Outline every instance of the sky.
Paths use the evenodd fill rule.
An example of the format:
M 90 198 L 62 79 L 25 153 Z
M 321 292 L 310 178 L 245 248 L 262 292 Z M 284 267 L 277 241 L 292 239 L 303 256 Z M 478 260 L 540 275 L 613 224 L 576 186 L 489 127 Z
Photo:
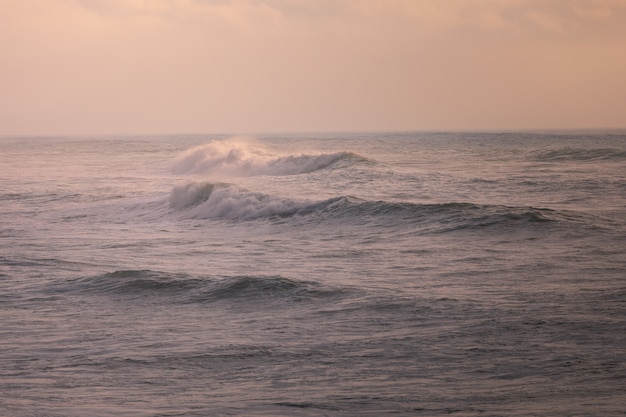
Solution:
M 239 133 L 435 130 L 489 130 L 626 128 L 626 0 L 0 0 L 0 134 L 124 134 Z

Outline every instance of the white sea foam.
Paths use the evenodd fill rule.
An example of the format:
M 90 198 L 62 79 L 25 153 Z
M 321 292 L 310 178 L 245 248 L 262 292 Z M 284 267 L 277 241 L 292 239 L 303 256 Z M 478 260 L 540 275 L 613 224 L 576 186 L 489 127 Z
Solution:
M 177 186 L 172 190 L 169 201 L 170 207 L 177 211 L 185 212 L 186 217 L 195 218 L 212 218 L 245 219 L 274 216 L 281 216 L 293 214 L 303 207 L 306 203 L 299 203 L 292 200 L 271 196 L 261 193 L 248 191 L 229 184 L 219 183 L 199 183 L 193 182 Z
M 270 175 L 275 176 L 301 174 L 315 171 L 326 168 L 337 161 L 356 156 L 348 152 L 290 155 L 292 154 L 282 154 L 266 148 L 251 138 L 235 137 L 229 139 L 211 142 L 207 144 L 191 148 L 180 155 L 173 168 L 174 174 L 189 174 L 219 176 L 223 177 L 236 176 Z

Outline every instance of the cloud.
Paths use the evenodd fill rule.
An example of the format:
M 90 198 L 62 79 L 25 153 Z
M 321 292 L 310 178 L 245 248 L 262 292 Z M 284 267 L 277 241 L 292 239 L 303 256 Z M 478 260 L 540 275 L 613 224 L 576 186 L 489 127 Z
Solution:
M 288 28 L 303 24 L 305 29 L 322 24 L 324 28 L 346 25 L 371 25 L 370 29 L 390 30 L 387 25 L 411 26 L 414 33 L 443 33 L 460 29 L 484 30 L 535 36 L 538 29 L 555 34 L 582 32 L 592 29 L 596 32 L 614 34 L 616 30 L 626 34 L 626 0 L 448 0 L 444 1 L 424 0 L 98 0 L 75 0 L 84 8 L 100 16 L 123 18 L 146 16 L 175 22 L 184 25 L 194 22 L 198 24 L 227 24 L 237 29 L 272 30 Z
M 545 127 L 552 120 L 591 125 L 615 125 L 624 118 L 617 109 L 626 108 L 626 87 L 622 81 L 626 68 L 626 0 L 128 0 L 2 0 L 0 19 L 0 129 L 18 131 L 140 132 L 215 131 L 247 132 L 269 130 L 399 129 L 485 127 Z
M 557 33 L 563 33 L 565 29 L 561 20 L 552 15 L 545 13 L 532 10 L 527 12 L 525 16 L 529 21 L 535 24 L 539 27 L 550 32 Z

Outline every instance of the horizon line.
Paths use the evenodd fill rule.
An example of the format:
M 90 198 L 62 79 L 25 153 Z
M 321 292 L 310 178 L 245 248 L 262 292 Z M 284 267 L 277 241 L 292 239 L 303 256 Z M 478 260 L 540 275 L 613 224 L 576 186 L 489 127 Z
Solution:
M 626 133 L 626 126 L 622 127 L 551 128 L 482 128 L 460 129 L 379 129 L 364 130 L 358 129 L 351 130 L 347 129 L 327 130 L 284 130 L 248 132 L 225 131 L 217 132 L 174 132 L 112 133 L 0 133 L 0 137 L 73 137 L 145 137 L 168 136 L 199 136 L 203 135 L 220 136 L 252 136 L 285 135 L 323 135 L 346 134 L 378 134 L 429 133 L 561 133 L 621 132 Z

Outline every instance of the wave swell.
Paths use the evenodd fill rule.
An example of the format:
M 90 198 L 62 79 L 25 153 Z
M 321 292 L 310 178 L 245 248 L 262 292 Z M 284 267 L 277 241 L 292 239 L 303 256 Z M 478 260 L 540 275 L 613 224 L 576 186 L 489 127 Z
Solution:
M 178 159 L 172 169 L 175 174 L 184 174 L 207 175 L 222 177 L 232 176 L 237 177 L 262 175 L 279 176 L 301 174 L 321 170 L 332 166 L 342 161 L 354 161 L 366 159 L 350 152 L 292 155 L 277 155 L 249 139 L 241 138 L 233 138 L 226 140 L 213 142 L 192 148 L 184 152 Z
M 513 207 L 497 205 L 483 205 L 468 203 L 461 203 L 419 204 L 403 202 L 365 201 L 347 197 L 341 197 L 323 202 L 317 205 L 317 210 L 331 217 L 360 222 L 373 221 L 391 226 L 404 225 L 412 225 L 420 227 L 425 231 L 437 232 L 467 229 L 476 229 L 494 226 L 511 227 L 537 224 L 584 221 L 584 215 L 542 208 L 528 207 Z
M 326 287 L 315 282 L 293 280 L 280 276 L 251 276 L 213 277 L 194 277 L 189 275 L 147 270 L 122 270 L 109 273 L 67 281 L 56 291 L 85 293 L 95 295 L 147 300 L 164 297 L 182 303 L 205 303 L 223 301 L 261 302 L 268 300 L 286 302 L 297 302 L 339 296 L 347 291 L 343 289 Z

